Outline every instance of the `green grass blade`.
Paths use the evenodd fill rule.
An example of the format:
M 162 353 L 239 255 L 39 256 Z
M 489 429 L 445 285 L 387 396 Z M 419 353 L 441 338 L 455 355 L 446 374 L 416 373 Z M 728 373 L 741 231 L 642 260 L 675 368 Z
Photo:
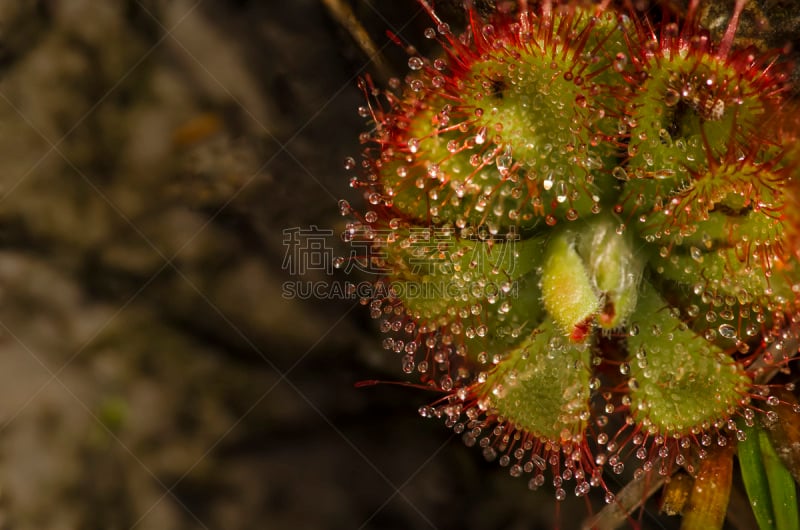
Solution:
M 780 460 L 767 435 L 764 431 L 759 431 L 758 436 L 762 459 L 770 492 L 777 530 L 800 530 L 800 516 L 797 503 L 795 482 L 791 474 Z
M 778 530 L 777 524 L 773 508 L 773 503 L 770 491 L 770 486 L 761 452 L 760 435 L 760 429 L 740 425 L 740 427 L 747 435 L 745 440 L 738 443 L 738 455 L 743 482 L 754 514 L 760 530 Z

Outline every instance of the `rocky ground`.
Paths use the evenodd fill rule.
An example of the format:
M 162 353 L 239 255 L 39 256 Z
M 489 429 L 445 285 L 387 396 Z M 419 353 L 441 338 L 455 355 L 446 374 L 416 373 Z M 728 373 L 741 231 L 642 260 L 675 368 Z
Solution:
M 347 252 L 335 236 L 343 227 L 336 201 L 351 197 L 341 160 L 359 152 L 357 138 L 364 125 L 355 111 L 362 101 L 355 79 L 370 69 L 369 61 L 318 0 L 2 0 L 0 8 L 0 529 L 424 529 L 550 528 L 554 514 L 552 492 L 535 493 L 455 440 L 440 423 L 419 419 L 415 409 L 431 397 L 413 389 L 384 385 L 355 389 L 357 381 L 399 379 L 399 361 L 384 353 L 365 310 L 344 297 L 285 297 L 286 291 L 311 282 L 330 286 L 347 280 L 325 262 L 300 264 L 296 250 L 315 238 L 327 257 Z M 387 46 L 386 27 L 419 42 L 424 20 L 411 0 L 391 4 L 358 2 L 354 9 L 381 46 Z M 390 66 L 403 68 L 403 52 L 390 44 L 386 52 Z M 561 514 L 570 529 L 570 504 Z M 647 515 L 655 529 L 667 524 Z

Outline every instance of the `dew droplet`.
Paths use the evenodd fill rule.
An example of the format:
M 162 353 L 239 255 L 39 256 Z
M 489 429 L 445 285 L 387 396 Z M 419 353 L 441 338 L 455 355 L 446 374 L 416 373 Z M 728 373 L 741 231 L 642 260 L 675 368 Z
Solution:
M 564 203 L 567 199 L 567 184 L 563 181 L 557 181 L 555 191 L 556 195 L 556 199 L 558 203 Z
M 505 175 L 511 167 L 513 162 L 512 155 L 511 146 L 507 146 L 503 154 L 496 157 L 496 165 L 498 169 L 501 173 Z
M 618 73 L 624 70 L 628 60 L 627 56 L 623 53 L 618 53 L 615 58 L 612 64 L 613 69 Z
M 533 478 L 529 481 L 528 485 L 529 489 L 534 490 L 538 489 L 538 488 L 544 484 L 544 477 L 542 474 L 538 474 Z
M 680 101 L 681 97 L 679 92 L 673 89 L 668 88 L 664 95 L 664 102 L 666 106 L 671 107 L 676 105 Z
M 628 179 L 628 175 L 625 169 L 619 166 L 617 166 L 613 168 L 612 172 L 612 176 L 618 180 L 623 181 L 627 181 Z
M 412 70 L 416 71 L 421 69 L 424 65 L 424 61 L 419 57 L 414 56 L 414 57 L 409 58 L 408 63 L 409 68 Z
M 477 133 L 474 138 L 477 145 L 481 145 L 486 142 L 487 136 L 487 129 L 485 126 L 481 126 L 483 127 L 480 127 Z

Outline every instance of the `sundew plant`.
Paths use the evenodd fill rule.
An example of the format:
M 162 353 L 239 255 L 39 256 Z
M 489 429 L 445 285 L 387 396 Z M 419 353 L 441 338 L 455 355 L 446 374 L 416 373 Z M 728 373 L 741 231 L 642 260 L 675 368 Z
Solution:
M 794 478 L 800 477 L 800 408 L 794 395 L 793 360 L 797 353 L 800 300 L 797 116 L 789 63 L 783 50 L 768 50 L 736 37 L 746 1 L 735 1 L 719 33 L 703 27 L 705 4 L 692 0 L 683 12 L 624 2 L 499 2 L 487 13 L 466 5 L 467 29 L 455 32 L 428 1 L 418 0 L 432 21 L 423 37 L 437 41 L 441 52 L 429 58 L 410 52 L 407 75 L 381 90 L 367 78 L 360 83 L 368 102 L 358 111 L 368 121 L 361 158 L 346 161 L 353 187 L 367 199 L 363 211 L 341 202 L 342 213 L 349 218 L 345 238 L 369 249 L 364 259 L 383 273 L 365 303 L 385 334 L 384 347 L 398 356 L 403 373 L 437 395 L 419 414 L 442 422 L 531 488 L 551 487 L 556 501 L 597 491 L 609 506 L 587 521 L 587 527 L 638 526 L 636 507 L 647 497 L 643 484 L 663 485 L 663 511 L 683 515 L 683 528 L 722 528 L 736 459 L 761 530 L 798 528 Z M 614 475 L 633 477 L 622 489 Z

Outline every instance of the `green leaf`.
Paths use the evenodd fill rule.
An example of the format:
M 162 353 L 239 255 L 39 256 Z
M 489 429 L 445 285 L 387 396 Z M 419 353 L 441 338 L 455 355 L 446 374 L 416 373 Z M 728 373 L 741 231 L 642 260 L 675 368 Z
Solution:
M 573 232 L 567 231 L 559 234 L 549 241 L 541 281 L 543 305 L 565 335 L 570 335 L 574 329 L 589 320 L 600 308 L 600 301 L 587 271 L 586 266 L 575 247 L 576 236 Z
M 770 491 L 777 530 L 800 530 L 800 517 L 797 504 L 795 484 L 794 480 L 790 473 L 780 460 L 765 431 L 760 430 L 758 434 L 759 443 Z
M 746 435 L 746 439 L 738 443 L 738 454 L 742 477 L 751 506 L 760 530 L 777 530 L 767 476 L 762 457 L 758 430 L 754 427 L 748 427 L 743 424 L 739 426 Z
M 748 497 L 760 530 L 797 530 L 800 526 L 794 481 L 790 473 L 780 461 L 765 432 L 758 427 L 739 426 L 747 434 L 747 439 L 738 443 L 738 453 L 742 477 Z

